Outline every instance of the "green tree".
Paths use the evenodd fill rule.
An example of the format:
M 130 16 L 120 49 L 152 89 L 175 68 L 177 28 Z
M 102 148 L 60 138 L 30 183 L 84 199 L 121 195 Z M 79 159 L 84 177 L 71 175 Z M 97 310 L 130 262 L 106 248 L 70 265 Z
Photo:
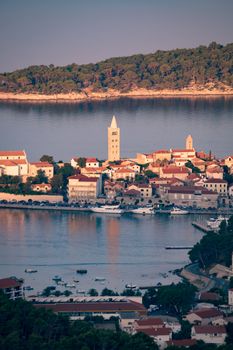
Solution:
M 54 162 L 53 156 L 45 155 L 43 155 L 40 159 L 41 162 L 47 162 L 53 164 Z
M 88 294 L 91 296 L 98 296 L 98 293 L 96 289 L 92 288 L 88 291 Z

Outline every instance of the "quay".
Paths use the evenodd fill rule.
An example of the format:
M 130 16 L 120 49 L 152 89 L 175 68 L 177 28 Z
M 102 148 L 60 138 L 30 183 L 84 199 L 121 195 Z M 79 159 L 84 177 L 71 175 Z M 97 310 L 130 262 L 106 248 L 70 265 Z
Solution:
M 212 232 L 214 232 L 214 230 L 201 223 L 197 222 L 192 222 L 192 225 L 196 228 L 203 232 L 207 233 Z
M 165 249 L 168 250 L 189 250 L 193 248 L 192 246 L 166 246 Z

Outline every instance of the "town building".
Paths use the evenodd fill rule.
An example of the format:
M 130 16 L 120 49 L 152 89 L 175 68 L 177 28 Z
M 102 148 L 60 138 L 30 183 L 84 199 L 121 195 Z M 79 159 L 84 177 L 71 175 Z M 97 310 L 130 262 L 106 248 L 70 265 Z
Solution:
M 213 308 L 202 308 L 204 309 L 199 309 L 191 311 L 185 318 L 189 323 L 199 325 L 207 325 L 213 322 L 214 321 L 221 319 L 223 319 L 223 313 L 218 310 L 219 309 Z
M 20 298 L 21 298 L 24 296 L 23 289 L 23 281 L 16 278 L 10 277 L 11 278 L 6 278 L 0 279 L 0 290 L 10 298 L 8 299 L 14 300 Z
M 165 160 L 170 161 L 171 159 L 171 152 L 168 150 L 158 150 L 154 152 L 153 153 L 153 161 L 155 162 L 159 160 L 159 161 L 163 161 Z
M 192 339 L 200 340 L 206 343 L 212 344 L 216 344 L 220 345 L 225 343 L 226 334 L 227 335 L 225 326 L 224 326 L 204 325 L 206 326 L 193 326 L 192 328 L 191 335 Z
M 88 200 L 97 198 L 101 193 L 101 183 L 100 178 L 96 177 L 90 177 L 80 174 L 82 175 L 74 175 L 69 177 L 68 180 L 68 194 L 69 202 L 75 202 L 81 200 Z
M 136 183 L 129 185 L 127 189 L 128 190 L 135 190 L 139 192 L 140 193 L 140 197 L 143 198 L 148 198 L 152 197 L 152 186 L 149 184 L 134 184 Z
M 193 186 L 176 186 L 162 185 L 158 188 L 158 192 L 161 197 L 161 199 L 169 201 L 169 202 L 179 206 L 189 206 L 199 208 L 216 208 L 218 204 L 217 199 L 218 201 L 218 194 L 203 187 Z
M 186 180 L 190 173 L 190 170 L 186 167 L 179 167 L 172 165 L 174 166 L 167 166 L 162 168 L 161 171 L 161 177 L 166 178 L 176 178 L 182 180 Z
M 89 168 L 99 168 L 99 161 L 95 158 L 87 158 L 86 161 L 86 167 Z
M 174 339 L 170 340 L 167 342 L 167 346 L 171 346 L 180 347 L 183 349 L 184 348 L 189 348 L 191 346 L 195 345 L 197 342 L 197 340 L 193 339 L 189 339 L 190 338 L 186 339 L 176 339 L 178 340 Z
M 17 176 L 23 176 L 28 174 L 28 163 L 25 151 L 23 150 L 18 150 L 14 151 L 0 151 L 0 172 L 2 175 Z
M 126 168 L 118 168 L 117 170 L 112 173 L 112 180 L 126 180 L 133 181 L 135 178 L 136 172 L 134 170 Z
M 113 182 L 109 180 L 106 180 L 104 183 L 104 192 L 107 198 L 109 199 L 113 199 L 117 196 L 121 196 L 123 194 L 125 187 L 125 183 L 122 181 Z
M 112 121 L 110 127 L 108 127 L 108 161 L 115 161 L 120 160 L 120 128 L 118 128 L 115 116 L 113 116 Z
M 216 166 L 212 167 L 213 166 L 208 166 L 206 169 L 206 177 L 210 179 L 223 179 L 223 170 L 220 166 Z
M 223 195 L 227 195 L 227 181 L 220 179 L 213 179 L 213 178 L 204 181 L 203 187 L 207 188 L 209 190 L 217 192 L 219 194 Z
M 54 169 L 53 164 L 51 164 L 48 162 L 34 162 L 29 164 L 29 176 L 31 177 L 35 177 L 38 175 L 38 171 L 40 171 L 44 172 L 45 176 L 50 180 L 54 175 Z
M 186 139 L 186 150 L 193 150 L 193 139 L 191 135 L 188 135 Z
M 107 298 L 109 299 L 103 298 L 98 301 L 85 301 L 85 299 L 79 302 L 68 302 L 60 303 L 62 302 L 54 303 L 36 303 L 33 305 L 37 308 L 43 308 L 51 310 L 56 313 L 64 315 L 72 318 L 73 319 L 82 319 L 88 316 L 103 316 L 104 318 L 110 314 L 113 316 L 122 317 L 129 316 L 133 319 L 136 319 L 146 315 L 147 311 L 145 307 L 140 303 L 132 301 L 126 298 L 122 298 L 119 302 L 118 300 L 114 301 L 113 298 Z
M 24 150 L 14 150 L 12 151 L 0 151 L 0 160 L 27 160 L 27 158 L 26 154 Z
M 224 164 L 229 168 L 231 168 L 233 165 L 233 155 L 229 156 L 224 159 Z
M 33 184 L 31 185 L 31 189 L 36 192 L 41 192 L 45 193 L 50 192 L 52 188 L 51 184 L 42 183 L 40 184 Z

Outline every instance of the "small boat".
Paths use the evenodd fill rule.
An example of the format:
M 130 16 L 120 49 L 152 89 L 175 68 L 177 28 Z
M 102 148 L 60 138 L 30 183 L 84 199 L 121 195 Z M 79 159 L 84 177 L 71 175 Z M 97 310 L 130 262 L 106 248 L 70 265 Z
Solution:
M 75 279 L 73 279 L 73 282 L 78 283 L 79 283 L 79 280 Z
M 76 288 L 76 285 L 75 284 L 67 283 L 66 286 L 68 288 Z
M 105 205 L 100 207 L 95 207 L 91 208 L 91 211 L 96 213 L 100 213 L 115 214 L 120 214 L 124 213 L 124 210 L 119 208 L 119 205 L 113 206 L 109 205 Z
M 56 275 L 51 279 L 54 280 L 55 282 L 59 282 L 63 280 L 62 279 L 60 276 Z
M 29 286 L 25 286 L 23 289 L 27 291 L 30 291 L 34 289 L 33 287 Z
M 154 214 L 154 210 L 153 207 L 138 207 L 140 208 L 132 209 L 130 211 L 131 213 L 136 214 L 146 215 L 150 215 Z
M 85 294 L 87 292 L 84 290 L 76 290 L 76 293 L 79 294 Z
M 35 269 L 31 269 L 27 268 L 25 269 L 25 273 L 34 273 L 39 272 Z
M 175 207 L 171 210 L 170 214 L 173 215 L 184 215 L 189 213 L 187 210 L 181 209 L 177 207 Z
M 135 289 L 137 288 L 137 286 L 132 284 L 132 283 L 130 284 L 126 284 L 125 287 L 127 289 L 132 289 L 130 290 Z
M 76 273 L 81 274 L 86 274 L 87 272 L 87 270 L 85 269 L 80 269 L 76 270 Z
M 218 230 L 219 229 L 222 222 L 224 221 L 228 222 L 229 219 L 224 217 L 220 215 L 216 218 L 211 218 L 208 220 L 207 221 L 207 226 L 214 230 Z
M 95 281 L 100 281 L 101 282 L 106 280 L 106 278 L 102 277 L 97 277 L 96 276 Z
M 57 281 L 57 285 L 64 286 L 66 285 L 66 282 L 65 282 L 61 280 L 62 281 Z

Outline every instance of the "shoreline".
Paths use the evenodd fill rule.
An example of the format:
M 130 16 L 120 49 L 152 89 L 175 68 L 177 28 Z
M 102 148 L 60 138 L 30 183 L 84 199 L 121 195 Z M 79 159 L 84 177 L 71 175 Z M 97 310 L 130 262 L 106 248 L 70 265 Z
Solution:
M 156 91 L 143 89 L 139 89 L 125 93 L 121 93 L 120 91 L 116 90 L 110 90 L 107 92 L 98 92 L 84 91 L 80 93 L 54 94 L 50 95 L 33 93 L 28 94 L 26 93 L 8 93 L 0 92 L 0 102 L 8 101 L 11 102 L 33 102 L 37 103 L 56 102 L 72 102 L 76 103 L 81 102 L 104 101 L 109 100 L 116 100 L 121 98 L 144 99 L 171 98 L 233 98 L 233 89 L 229 88 L 224 90 L 214 89 L 211 90 L 206 88 L 200 89 L 196 89 L 188 88 L 190 89 L 176 90 L 168 90 L 168 89 Z

